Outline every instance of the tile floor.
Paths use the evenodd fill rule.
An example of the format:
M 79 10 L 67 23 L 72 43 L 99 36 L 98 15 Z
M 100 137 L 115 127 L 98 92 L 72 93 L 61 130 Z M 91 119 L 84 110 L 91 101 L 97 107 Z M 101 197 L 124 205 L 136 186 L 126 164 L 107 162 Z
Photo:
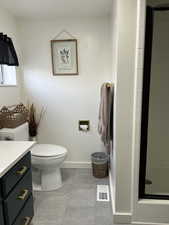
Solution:
M 110 202 L 96 202 L 96 184 L 108 184 L 108 178 L 104 179 L 97 179 L 93 177 L 90 169 L 62 169 L 63 183 L 63 187 L 57 191 L 49 192 L 34 192 L 35 202 L 35 216 L 31 224 L 32 225 L 113 225 L 112 216 L 112 212 Z

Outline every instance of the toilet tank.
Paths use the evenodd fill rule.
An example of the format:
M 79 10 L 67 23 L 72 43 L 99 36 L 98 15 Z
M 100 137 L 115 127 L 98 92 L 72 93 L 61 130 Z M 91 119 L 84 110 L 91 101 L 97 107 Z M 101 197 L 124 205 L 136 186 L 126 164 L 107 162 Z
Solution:
M 18 141 L 27 141 L 29 140 L 29 136 L 28 123 L 25 123 L 21 125 L 16 128 L 6 128 L 0 129 L 0 140 Z

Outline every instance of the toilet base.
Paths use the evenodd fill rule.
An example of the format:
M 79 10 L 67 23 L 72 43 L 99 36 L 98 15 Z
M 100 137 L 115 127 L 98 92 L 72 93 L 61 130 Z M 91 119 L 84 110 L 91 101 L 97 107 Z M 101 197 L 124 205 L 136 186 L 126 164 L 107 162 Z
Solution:
M 51 191 L 56 190 L 62 187 L 62 181 L 60 168 L 56 168 L 58 169 L 51 169 L 39 170 L 34 170 L 32 171 L 33 177 L 33 190 L 38 191 Z

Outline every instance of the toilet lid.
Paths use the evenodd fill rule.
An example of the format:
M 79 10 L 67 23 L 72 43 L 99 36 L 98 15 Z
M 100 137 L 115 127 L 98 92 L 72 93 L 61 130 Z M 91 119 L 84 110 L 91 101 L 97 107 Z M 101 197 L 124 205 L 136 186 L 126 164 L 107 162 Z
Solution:
M 67 152 L 66 148 L 62 147 L 62 146 L 47 144 L 38 144 L 34 145 L 31 149 L 31 152 L 33 156 L 44 157 L 54 157 L 63 155 L 67 153 Z

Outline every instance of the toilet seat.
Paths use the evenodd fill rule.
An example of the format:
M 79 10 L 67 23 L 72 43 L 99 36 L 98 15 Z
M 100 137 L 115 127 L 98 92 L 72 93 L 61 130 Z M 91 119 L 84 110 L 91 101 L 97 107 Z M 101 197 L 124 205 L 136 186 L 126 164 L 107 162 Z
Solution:
M 44 158 L 53 158 L 60 157 L 64 156 L 67 152 L 66 148 L 63 147 L 58 145 L 46 144 L 38 144 L 34 145 L 31 149 L 31 152 L 32 156 Z

